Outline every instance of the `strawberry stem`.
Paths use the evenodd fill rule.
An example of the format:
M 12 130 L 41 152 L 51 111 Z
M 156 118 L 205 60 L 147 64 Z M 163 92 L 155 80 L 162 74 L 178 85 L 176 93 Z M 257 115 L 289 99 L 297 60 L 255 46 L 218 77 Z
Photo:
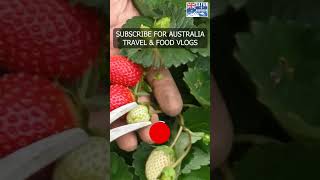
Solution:
M 172 148 L 173 148 L 180 136 L 182 132 L 184 124 L 184 119 L 182 115 L 180 114 L 178 115 L 179 123 L 180 126 L 178 132 L 176 135 L 174 140 L 170 146 Z
M 134 90 L 134 95 L 139 97 L 140 95 L 141 97 L 140 91 L 142 82 L 144 78 L 143 75 L 141 78 L 135 86 L 133 92 Z
M 189 137 L 189 144 L 186 150 L 172 166 L 170 167 L 175 168 L 176 168 L 176 166 L 180 164 L 182 161 L 188 154 L 191 149 L 192 145 L 192 137 L 191 133 L 193 133 L 188 129 L 184 127 L 183 126 L 183 130 L 187 132 Z
M 183 104 L 183 107 L 196 108 L 200 107 L 198 106 L 191 104 Z
M 173 148 L 180 136 L 182 132 L 183 128 L 184 127 L 180 126 L 177 134 L 174 140 L 170 146 L 172 148 Z

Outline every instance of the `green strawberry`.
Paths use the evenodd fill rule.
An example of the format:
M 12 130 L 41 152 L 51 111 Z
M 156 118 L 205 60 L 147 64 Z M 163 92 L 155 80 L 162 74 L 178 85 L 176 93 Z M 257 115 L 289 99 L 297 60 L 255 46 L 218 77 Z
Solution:
M 159 146 L 153 150 L 149 156 L 145 167 L 145 173 L 148 180 L 157 180 L 161 173 L 164 168 L 170 166 L 174 163 L 176 159 L 175 157 L 175 153 L 173 149 L 167 146 Z
M 57 165 L 54 172 L 54 176 L 53 180 L 104 180 L 107 176 L 108 169 L 107 165 L 109 161 L 108 159 L 107 152 L 108 151 L 106 139 L 99 137 L 90 137 L 88 143 L 81 146 L 77 149 L 75 151 L 71 152 L 61 159 L 61 160 Z
M 175 168 L 169 167 L 165 167 L 162 171 L 160 178 L 160 180 L 175 180 L 176 174 L 175 170 L 173 169 Z
M 138 105 L 137 107 L 132 110 L 128 113 L 126 119 L 127 117 L 127 123 L 131 124 L 132 123 L 136 123 L 141 122 L 148 121 L 150 120 L 150 116 L 149 111 L 147 106 L 143 105 Z

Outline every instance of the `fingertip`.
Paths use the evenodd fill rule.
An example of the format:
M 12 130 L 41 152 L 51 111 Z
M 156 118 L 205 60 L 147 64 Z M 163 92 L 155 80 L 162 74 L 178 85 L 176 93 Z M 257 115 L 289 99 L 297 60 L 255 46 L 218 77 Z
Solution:
M 136 135 L 133 133 L 129 133 L 120 137 L 116 140 L 118 147 L 123 150 L 129 152 L 131 152 L 137 149 L 138 142 L 137 139 Z
M 126 134 L 122 136 L 117 139 L 116 138 L 116 142 L 119 148 L 125 151 L 130 152 L 135 151 L 133 150 L 137 149 L 138 143 L 138 141 L 135 133 L 133 132 Z M 121 120 L 118 120 L 111 125 L 112 128 L 118 127 L 126 124 L 124 119 L 119 119 Z
M 158 122 L 159 120 L 159 115 L 155 113 L 151 115 L 151 122 L 154 123 Z
M 139 136 L 142 141 L 148 143 L 148 144 L 152 144 L 154 143 L 151 139 L 149 134 L 150 126 L 148 127 L 143 128 L 138 131 Z
M 141 140 L 149 144 L 154 144 L 154 143 L 151 138 L 149 132 L 151 126 L 149 126 L 144 128 L 143 128 L 138 131 L 139 136 Z M 159 117 L 158 114 L 154 113 L 156 114 L 152 114 L 151 116 L 151 120 L 152 124 L 153 124 L 159 121 Z

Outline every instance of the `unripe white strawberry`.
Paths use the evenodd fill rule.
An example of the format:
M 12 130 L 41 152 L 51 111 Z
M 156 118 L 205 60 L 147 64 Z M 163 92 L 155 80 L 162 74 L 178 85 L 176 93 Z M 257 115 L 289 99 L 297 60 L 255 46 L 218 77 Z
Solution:
M 127 123 L 132 124 L 130 123 L 135 123 L 148 121 L 150 120 L 150 116 L 149 111 L 147 106 L 143 105 L 138 105 L 137 107 L 132 110 L 128 113 L 126 119 L 127 117 Z
M 162 170 L 166 167 L 170 166 L 174 163 L 176 159 L 175 157 L 175 153 L 173 149 L 167 146 L 159 146 L 152 151 L 147 160 L 145 168 L 145 173 L 148 180 L 158 180 L 160 177 Z
M 58 163 L 54 172 L 54 180 L 104 180 L 108 175 L 108 169 L 107 165 L 109 161 L 107 156 L 108 150 L 107 143 L 106 139 L 99 137 L 90 137 L 89 142 L 81 146 L 77 150 L 73 151 L 68 154 Z

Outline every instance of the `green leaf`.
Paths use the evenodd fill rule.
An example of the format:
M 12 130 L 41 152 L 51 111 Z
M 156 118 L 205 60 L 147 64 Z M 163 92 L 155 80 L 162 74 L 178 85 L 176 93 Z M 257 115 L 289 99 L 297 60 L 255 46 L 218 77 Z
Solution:
M 225 12 L 229 5 L 228 1 L 224 0 L 217 0 L 212 2 L 214 3 L 213 7 L 213 11 L 214 17 L 219 16 L 225 13 Z
M 192 145 L 193 144 L 202 139 L 205 133 L 201 132 L 193 132 L 191 136 L 192 141 Z
M 155 17 L 159 15 L 157 11 L 158 8 L 160 7 L 161 1 L 157 0 L 133 0 L 133 2 L 135 6 L 139 11 L 142 15 L 146 16 Z
M 261 180 L 283 180 L 288 179 L 292 180 L 311 179 L 318 179 L 319 175 L 318 170 L 318 166 L 320 159 L 319 153 L 320 149 L 319 143 L 300 144 L 296 143 L 291 143 L 287 144 L 270 144 L 256 147 L 252 149 L 238 162 L 236 164 L 234 172 L 235 172 L 235 179 L 240 180 L 258 179 Z
M 208 108 L 188 108 L 183 114 L 185 121 L 185 125 L 191 130 L 195 132 L 203 132 L 209 134 L 210 134 L 210 121 L 211 123 L 210 114 L 210 109 Z
M 189 143 L 189 135 L 187 133 L 183 132 L 182 132 L 174 147 L 174 150 L 176 154 L 176 156 L 177 160 L 184 153 L 186 148 L 188 147 Z M 176 171 L 177 173 L 175 174 L 179 175 L 180 173 L 179 174 L 181 167 L 181 163 L 176 167 Z
M 188 133 L 184 132 L 182 132 L 177 142 L 174 147 L 177 159 L 184 153 L 189 144 L 189 137 Z M 201 137 L 205 134 L 201 132 L 196 132 L 192 134 L 191 139 L 193 145 L 194 143 L 195 147 L 193 147 L 193 149 L 195 148 L 200 151 L 202 150 L 198 148 L 197 148 L 195 144 L 197 142 L 203 138 Z M 189 163 L 185 163 L 185 161 L 189 162 L 192 158 L 192 152 L 191 150 L 182 162 L 183 166 L 187 166 L 185 165 Z M 202 155 L 204 155 L 197 152 L 195 155 L 201 155 L 198 157 L 202 159 L 200 160 L 203 160 L 203 163 L 206 163 L 206 159 L 205 161 Z M 179 174 L 180 170 L 181 164 L 176 168 L 177 174 Z M 195 163 L 195 166 L 189 168 L 188 166 L 185 171 L 190 171 L 187 169 L 191 169 L 196 168 L 197 165 Z M 207 153 L 210 160 L 210 152 L 207 152 Z
M 207 72 L 208 75 L 210 72 L 210 59 L 209 57 L 205 57 L 199 56 L 195 61 L 188 63 L 188 67 L 190 68 L 199 69 L 199 70 Z
M 126 49 L 127 53 L 126 51 L 127 56 L 135 62 L 144 66 L 145 67 L 150 67 L 152 66 L 159 67 L 162 65 L 169 67 L 173 66 L 176 67 L 180 66 L 181 64 L 185 64 L 189 62 L 191 62 L 197 57 L 189 51 L 185 49 L 181 48 L 155 48 L 151 49 L 151 48 L 140 49 L 134 48 L 129 48 L 131 49 Z
M 204 166 L 200 169 L 196 170 L 189 172 L 191 173 L 181 175 L 179 178 L 179 180 L 210 180 L 210 167 L 206 166 Z
M 266 22 L 270 20 L 268 19 L 273 16 L 283 21 L 294 21 L 298 22 L 302 24 L 311 25 L 315 25 L 319 27 L 320 23 L 319 19 L 320 17 L 319 11 L 320 1 L 310 0 L 297 0 L 293 1 L 289 0 L 248 0 L 247 6 L 247 10 L 250 17 L 256 20 L 261 20 Z
M 293 23 L 283 23 L 273 20 L 268 23 L 256 22 L 252 24 L 252 34 L 246 33 L 241 33 L 237 35 L 237 42 L 239 46 L 239 50 L 236 55 L 240 62 L 249 73 L 256 84 L 259 92 L 258 99 L 269 107 L 284 128 L 293 136 L 299 139 L 303 139 L 307 138 L 314 139 L 320 139 L 320 132 L 316 132 L 320 125 L 320 114 L 319 110 L 320 104 L 319 98 L 320 86 L 320 74 L 319 70 L 320 64 L 320 55 L 318 51 L 320 46 L 319 29 L 308 27 Z
M 183 174 L 187 174 L 191 172 L 193 170 L 197 170 L 201 168 L 203 166 L 209 165 L 210 163 L 210 153 L 202 151 L 202 150 L 196 147 L 193 147 L 191 151 L 191 155 L 190 158 L 184 160 L 184 165 L 181 171 Z M 185 162 L 186 161 L 188 162 Z
M 135 175 L 137 175 L 140 179 L 141 180 L 146 180 L 145 173 L 145 164 L 147 160 L 149 155 L 153 149 L 154 148 L 150 145 L 145 143 L 141 143 L 138 148 L 133 154 L 133 166 Z
M 166 0 L 162 1 L 156 0 L 133 0 L 135 6 L 143 16 L 147 16 L 152 17 L 157 19 L 164 16 L 172 16 L 172 12 L 180 11 L 179 12 L 179 16 L 182 15 L 185 17 L 186 13 L 185 14 L 186 2 L 201 2 L 204 0 Z M 190 19 L 194 19 L 192 18 L 187 18 Z
M 174 147 L 174 149 L 176 153 L 177 158 L 178 158 L 183 154 L 189 143 L 189 137 L 187 133 L 183 132 L 182 132 Z
M 240 9 L 242 7 L 246 4 L 248 0 L 228 0 L 230 5 L 236 9 Z
M 189 70 L 188 71 L 184 73 L 184 80 L 189 87 L 192 95 L 198 100 L 198 102 L 204 106 L 210 106 L 210 76 L 209 72 L 204 71 L 200 69 L 193 68 L 189 68 Z
M 126 55 L 135 62 L 144 66 L 145 67 L 150 67 L 152 66 L 157 67 L 164 66 L 168 68 L 172 66 L 177 67 L 183 64 L 194 61 L 197 56 L 190 51 L 184 48 L 123 48 L 121 50 L 121 54 Z M 171 3 L 166 4 L 168 7 L 163 9 L 163 16 L 167 16 L 171 18 L 170 24 L 170 28 L 190 28 L 194 27 L 193 18 L 188 18 L 185 16 L 185 12 L 184 8 L 179 8 Z M 142 24 L 149 27 L 153 26 L 154 21 L 151 17 L 138 16 L 140 17 L 135 17 L 129 20 L 124 24 L 123 28 L 140 28 Z
M 117 155 L 117 154 L 113 152 L 112 151 L 110 155 L 111 157 L 111 179 L 113 180 L 117 180 L 132 179 L 133 177 L 133 176 L 129 171 L 128 165 L 125 163 L 124 159 Z
M 207 39 L 207 47 L 205 48 L 191 48 L 190 50 L 194 53 L 198 53 L 202 56 L 205 57 L 209 57 L 210 53 L 210 22 L 208 21 L 205 23 L 203 23 L 196 27 L 199 28 L 203 28 L 207 29 L 208 34 Z
M 214 5 L 213 7 L 214 7 L 213 9 L 214 17 L 224 14 L 228 7 L 231 6 L 235 8 L 235 9 L 239 9 L 245 5 L 247 1 L 248 0 L 215 0 L 217 1 L 213 1 Z
M 136 17 L 132 17 L 132 18 L 127 20 L 126 23 L 121 27 L 124 28 L 140 28 L 141 26 L 142 25 L 150 27 L 153 25 L 153 19 L 148 17 L 142 16 L 134 16 Z

